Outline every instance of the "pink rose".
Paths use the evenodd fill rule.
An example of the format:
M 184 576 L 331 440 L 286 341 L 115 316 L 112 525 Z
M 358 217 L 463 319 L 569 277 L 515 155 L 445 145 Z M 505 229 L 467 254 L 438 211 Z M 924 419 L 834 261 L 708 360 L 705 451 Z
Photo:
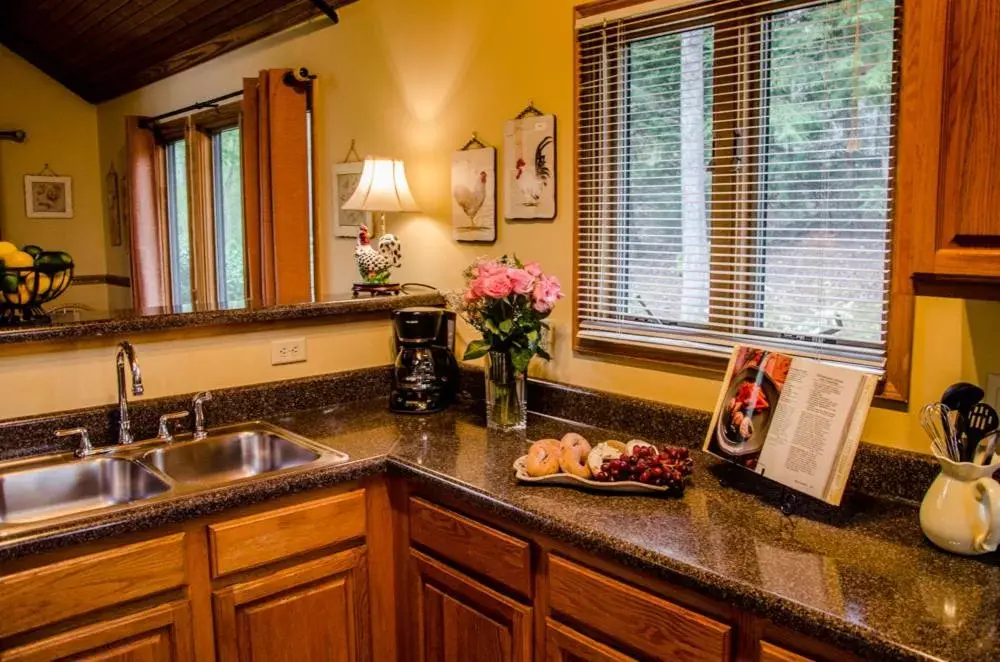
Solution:
M 469 291 L 476 299 L 485 295 L 483 284 L 484 284 L 484 279 L 481 275 L 471 281 L 469 284 Z
M 516 294 L 526 295 L 531 293 L 534 289 L 535 279 L 533 275 L 529 273 L 524 269 L 509 269 L 507 275 L 511 282 L 513 290 Z
M 473 289 L 469 289 L 463 294 L 463 299 L 466 304 L 471 303 L 478 299 L 482 295 L 477 295 Z
M 542 313 L 546 313 L 550 311 L 554 305 L 563 295 L 559 281 L 555 276 L 542 276 L 535 285 L 533 293 L 534 301 L 533 306 L 536 311 Z
M 533 277 L 538 277 L 542 275 L 542 270 L 540 265 L 537 261 L 533 261 L 525 264 L 524 269 L 527 273 Z
M 490 297 L 499 299 L 504 298 L 511 294 L 513 287 L 510 279 L 505 271 L 500 271 L 484 277 L 482 285 L 484 294 Z
M 495 261 L 488 260 L 478 263 L 476 271 L 479 278 L 484 278 L 501 273 L 506 273 L 507 267 L 498 263 Z

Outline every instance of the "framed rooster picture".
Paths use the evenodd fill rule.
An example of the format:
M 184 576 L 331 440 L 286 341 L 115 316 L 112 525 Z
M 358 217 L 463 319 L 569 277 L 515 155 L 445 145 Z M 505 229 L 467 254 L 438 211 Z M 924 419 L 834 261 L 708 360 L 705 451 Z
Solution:
M 556 121 L 555 115 L 542 115 L 532 114 L 509 121 L 505 124 L 504 161 L 504 217 L 509 220 L 553 220 L 556 216 Z
M 481 146 L 477 148 L 468 148 L 457 151 L 453 154 L 451 182 L 453 234 L 455 240 L 462 242 L 474 242 L 493 243 L 497 237 L 497 216 L 496 151 L 494 147 Z

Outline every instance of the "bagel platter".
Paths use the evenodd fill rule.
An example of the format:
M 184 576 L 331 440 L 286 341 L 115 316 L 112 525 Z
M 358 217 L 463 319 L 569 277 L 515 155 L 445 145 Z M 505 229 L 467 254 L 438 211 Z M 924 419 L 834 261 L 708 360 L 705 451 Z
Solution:
M 670 446 L 659 449 L 652 444 L 639 440 L 633 440 L 625 443 L 615 440 L 604 441 L 592 447 L 586 439 L 577 433 L 568 433 L 560 439 L 543 439 L 533 443 L 527 454 L 518 458 L 514 464 L 517 479 L 523 483 L 573 486 L 605 492 L 628 493 L 662 493 L 671 496 L 681 496 L 691 476 L 693 465 L 688 449 Z

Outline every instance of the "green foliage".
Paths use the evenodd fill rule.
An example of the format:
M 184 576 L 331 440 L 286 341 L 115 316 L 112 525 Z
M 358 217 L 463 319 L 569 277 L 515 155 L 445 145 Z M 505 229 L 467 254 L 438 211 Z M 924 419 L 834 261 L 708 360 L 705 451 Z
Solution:
M 763 51 L 761 157 L 748 165 L 759 174 L 757 207 L 743 212 L 739 221 L 756 228 L 743 237 L 750 267 L 758 271 L 747 293 L 756 301 L 748 326 L 789 334 L 827 333 L 843 323 L 839 337 L 875 342 L 881 341 L 888 227 L 895 0 L 841 0 L 778 13 L 749 25 L 768 36 Z M 732 174 L 717 172 L 721 147 L 734 144 L 731 122 L 713 127 L 719 86 L 732 82 L 716 73 L 716 51 L 733 35 L 717 33 L 710 26 L 630 42 L 623 52 L 628 84 L 622 107 L 628 116 L 621 144 L 624 180 L 614 204 L 617 221 L 628 234 L 620 248 L 624 274 L 609 294 L 618 298 L 615 311 L 640 318 L 692 322 L 681 314 L 693 300 L 702 301 L 696 321 L 709 324 L 710 269 L 696 260 L 698 248 L 707 254 L 712 218 L 727 214 L 721 187 L 731 181 Z M 693 117 L 702 123 L 703 172 L 685 171 L 681 152 L 692 143 L 682 126 Z M 693 239 L 689 223 L 700 186 L 702 230 Z

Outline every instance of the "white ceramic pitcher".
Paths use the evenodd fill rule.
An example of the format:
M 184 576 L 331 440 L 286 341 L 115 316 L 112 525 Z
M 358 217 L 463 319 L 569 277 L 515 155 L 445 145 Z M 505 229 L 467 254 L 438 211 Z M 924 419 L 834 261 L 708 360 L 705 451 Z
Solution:
M 933 451 L 943 469 L 929 489 L 922 502 L 920 512 L 920 522 L 925 535 L 935 544 L 945 550 L 961 555 L 977 555 L 996 551 L 1000 542 L 1000 483 L 992 479 L 992 474 L 1000 468 L 1000 464 L 995 455 L 993 464 L 984 466 L 968 462 L 955 462 Z

